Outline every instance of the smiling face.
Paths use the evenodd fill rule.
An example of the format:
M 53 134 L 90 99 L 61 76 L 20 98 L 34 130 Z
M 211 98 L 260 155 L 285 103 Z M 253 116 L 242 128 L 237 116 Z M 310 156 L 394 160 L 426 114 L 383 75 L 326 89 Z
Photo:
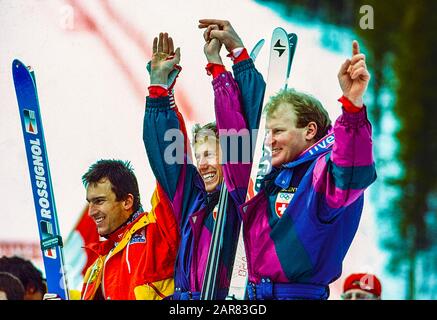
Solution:
M 272 149 L 272 166 L 277 167 L 295 160 L 300 154 L 314 143 L 315 132 L 317 132 L 317 126 L 314 122 L 310 122 L 305 128 L 296 128 L 297 116 L 293 110 L 293 106 L 288 103 L 283 103 L 278 106 L 276 111 L 267 118 L 267 135 L 264 143 Z
M 205 184 L 205 188 L 208 193 L 214 191 L 221 182 L 223 177 L 222 169 L 220 163 L 220 149 L 216 138 L 209 138 L 204 141 L 196 143 L 194 147 L 195 155 L 197 163 L 197 168 Z
M 95 221 L 99 235 L 104 236 L 110 234 L 126 221 L 133 211 L 132 207 L 133 201 L 133 197 L 130 193 L 126 200 L 117 201 L 115 193 L 112 190 L 112 185 L 109 180 L 105 178 L 96 183 L 90 183 L 87 188 L 87 193 L 86 198 L 89 204 L 89 216 Z

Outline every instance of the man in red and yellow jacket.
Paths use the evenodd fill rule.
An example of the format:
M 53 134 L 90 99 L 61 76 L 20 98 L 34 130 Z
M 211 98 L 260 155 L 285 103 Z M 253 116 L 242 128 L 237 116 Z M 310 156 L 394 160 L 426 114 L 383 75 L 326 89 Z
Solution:
M 86 247 L 96 254 L 97 258 L 87 271 L 84 280 L 81 297 L 84 300 L 133 300 L 137 299 L 146 300 L 161 300 L 174 293 L 174 282 L 173 277 L 175 260 L 179 243 L 179 233 L 170 202 L 158 184 L 151 199 L 152 208 L 151 212 L 142 212 L 137 180 L 128 162 L 124 162 L 117 160 L 100 160 L 91 166 L 82 178 L 84 184 L 87 190 L 87 200 L 89 204 L 89 215 L 96 223 L 98 233 L 107 240 Z

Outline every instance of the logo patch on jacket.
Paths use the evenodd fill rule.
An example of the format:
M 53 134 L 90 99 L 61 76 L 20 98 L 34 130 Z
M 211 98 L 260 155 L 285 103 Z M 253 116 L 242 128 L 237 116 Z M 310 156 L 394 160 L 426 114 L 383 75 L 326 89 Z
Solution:
M 293 187 L 286 190 L 280 191 L 277 195 L 275 203 L 275 212 L 278 217 L 281 218 L 287 208 L 293 197 L 296 190 L 297 189 Z
M 218 205 L 214 207 L 212 215 L 213 215 L 213 219 L 216 220 L 217 220 L 218 210 Z
M 144 228 L 139 232 L 135 233 L 131 238 L 130 242 L 131 244 L 138 243 L 145 243 L 146 241 L 145 230 Z

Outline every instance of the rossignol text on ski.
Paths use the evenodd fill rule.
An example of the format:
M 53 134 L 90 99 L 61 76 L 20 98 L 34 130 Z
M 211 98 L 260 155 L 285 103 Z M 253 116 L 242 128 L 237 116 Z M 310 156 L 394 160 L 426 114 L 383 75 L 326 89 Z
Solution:
M 14 60 L 12 66 L 13 77 L 19 110 L 30 176 L 41 246 L 48 289 L 48 292 L 56 294 L 62 299 L 67 299 L 69 298 L 63 258 L 62 243 L 54 198 L 43 128 L 34 73 L 30 67 L 28 67 L 18 60 Z

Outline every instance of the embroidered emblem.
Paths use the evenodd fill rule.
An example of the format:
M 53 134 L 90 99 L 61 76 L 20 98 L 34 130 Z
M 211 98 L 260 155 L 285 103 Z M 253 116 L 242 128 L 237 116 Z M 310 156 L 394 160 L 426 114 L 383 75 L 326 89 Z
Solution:
M 216 220 L 217 220 L 218 210 L 218 206 L 215 206 L 213 210 L 213 219 Z
M 275 203 L 275 212 L 279 218 L 281 218 L 288 206 L 292 199 L 294 195 L 294 192 L 286 191 L 282 191 L 278 193 Z
M 145 229 L 143 228 L 138 232 L 134 234 L 131 238 L 130 242 L 131 244 L 138 243 L 146 243 Z

